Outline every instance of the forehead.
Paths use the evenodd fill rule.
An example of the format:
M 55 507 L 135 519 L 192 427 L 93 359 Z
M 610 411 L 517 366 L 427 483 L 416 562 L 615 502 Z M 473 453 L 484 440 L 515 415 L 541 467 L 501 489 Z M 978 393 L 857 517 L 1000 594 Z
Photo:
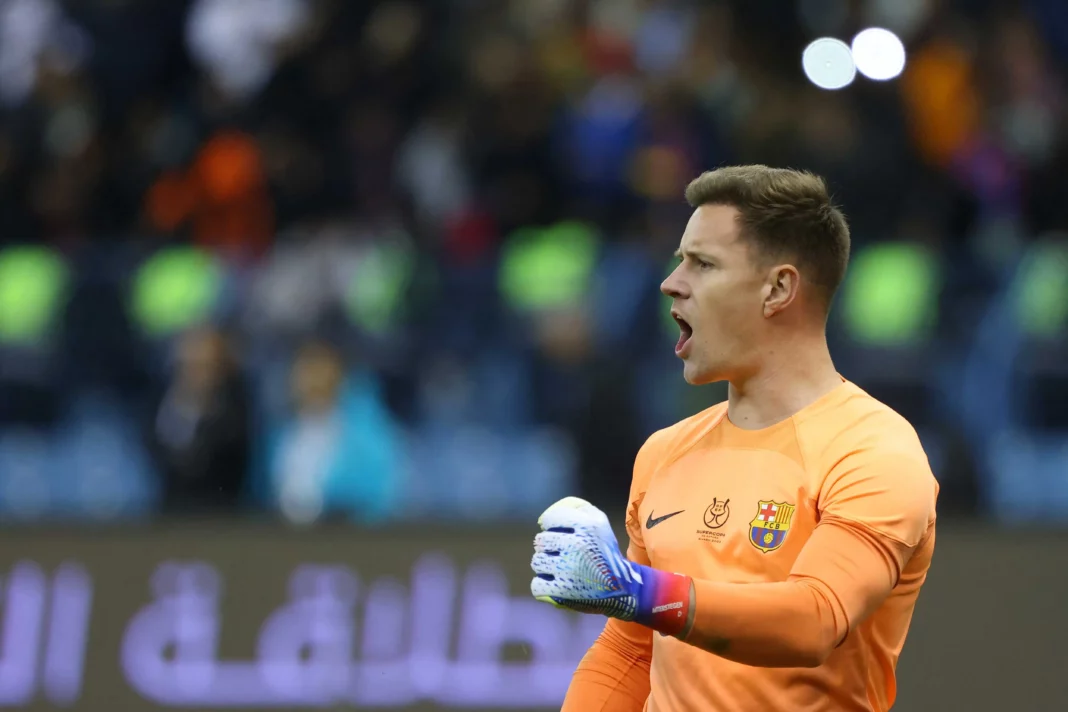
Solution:
M 680 251 L 709 252 L 723 253 L 744 249 L 744 244 L 738 239 L 737 210 L 733 205 L 701 205 L 694 211 L 689 220 L 680 244 Z

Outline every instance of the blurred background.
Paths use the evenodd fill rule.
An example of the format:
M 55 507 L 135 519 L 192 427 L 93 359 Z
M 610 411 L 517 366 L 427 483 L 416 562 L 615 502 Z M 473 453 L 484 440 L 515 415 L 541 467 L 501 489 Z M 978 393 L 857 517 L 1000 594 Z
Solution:
M 1041 597 L 1068 586 L 1068 398 L 1068 3 L 1049 0 L 0 0 L 0 521 L 17 524 L 0 547 L 9 612 L 16 592 L 82 602 L 89 628 L 57 627 L 54 601 L 40 625 L 74 647 L 40 678 L 60 691 L 39 695 L 35 646 L 21 677 L 0 678 L 0 702 L 49 705 L 118 695 L 117 653 L 83 681 L 77 650 L 119 649 L 126 618 L 154 594 L 178 606 L 219 596 L 219 577 L 254 582 L 247 599 L 284 603 L 288 568 L 298 567 L 293 590 L 352 606 L 348 574 L 299 568 L 324 558 L 397 578 L 444 583 L 467 542 L 485 542 L 491 567 L 469 575 L 502 578 L 522 611 L 531 524 L 547 503 L 577 493 L 621 516 L 635 452 L 650 433 L 724 399 L 725 387 L 688 388 L 671 348 L 678 334 L 658 290 L 689 214 L 682 190 L 701 171 L 729 163 L 761 162 L 824 174 L 853 226 L 853 261 L 831 320 L 832 353 L 841 373 L 906 415 L 919 431 L 941 484 L 940 515 L 946 526 L 943 580 L 935 575 L 926 646 L 967 669 L 968 629 L 999 615 L 1009 637 L 1027 622 L 1004 623 L 1007 606 L 1039 627 L 1025 643 L 1034 659 L 1064 661 L 1065 615 L 1046 617 Z M 576 640 L 499 683 L 550 707 L 597 626 L 567 618 Z M 1063 704 L 1066 683 L 1017 658 L 986 661 L 993 674 L 964 709 L 996 709 L 998 690 L 1024 687 Z M 516 708 L 521 702 L 409 681 L 411 696 L 345 698 L 356 704 Z M 472 632 L 471 670 L 449 677 L 441 660 L 412 642 L 410 679 L 486 680 L 496 648 Z M 185 704 L 300 707 L 301 697 L 239 696 L 236 681 Z M 139 677 L 124 663 L 130 710 L 178 704 Z M 419 580 L 417 558 L 444 546 L 448 565 Z M 951 610 L 993 579 L 1006 583 L 975 609 Z M 962 694 L 915 667 L 926 694 Z M 78 597 L 103 579 L 116 583 L 117 599 Z M 953 709 L 928 702 L 916 691 L 906 709 Z M 526 632 L 557 624 L 523 612 Z M 390 635 L 365 633 L 361 657 Z M 381 564 L 378 545 L 402 563 Z M 251 553 L 218 554 L 243 542 Z

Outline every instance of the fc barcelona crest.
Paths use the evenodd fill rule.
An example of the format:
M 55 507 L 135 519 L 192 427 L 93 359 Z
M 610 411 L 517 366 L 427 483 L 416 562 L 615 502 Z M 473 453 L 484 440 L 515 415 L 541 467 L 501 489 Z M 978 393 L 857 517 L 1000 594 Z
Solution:
M 794 505 L 784 502 L 777 502 L 760 500 L 756 517 L 750 522 L 750 542 L 765 554 L 780 547 L 784 542 L 790 527 L 795 509 Z

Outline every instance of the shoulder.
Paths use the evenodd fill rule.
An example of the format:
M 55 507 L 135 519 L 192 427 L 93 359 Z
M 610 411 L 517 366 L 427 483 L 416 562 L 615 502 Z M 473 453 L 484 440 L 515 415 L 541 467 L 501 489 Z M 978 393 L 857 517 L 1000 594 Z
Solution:
M 911 460 L 927 468 L 927 457 L 916 430 L 902 415 L 853 384 L 845 384 L 842 393 L 825 407 L 811 414 L 797 423 L 798 437 L 808 461 L 813 461 L 826 471 L 844 459 L 860 455 L 868 457 L 888 457 L 898 460 Z
M 798 424 L 799 438 L 819 472 L 818 498 L 821 511 L 861 523 L 913 545 L 934 519 L 938 485 L 916 431 L 904 417 L 853 385 L 833 407 Z

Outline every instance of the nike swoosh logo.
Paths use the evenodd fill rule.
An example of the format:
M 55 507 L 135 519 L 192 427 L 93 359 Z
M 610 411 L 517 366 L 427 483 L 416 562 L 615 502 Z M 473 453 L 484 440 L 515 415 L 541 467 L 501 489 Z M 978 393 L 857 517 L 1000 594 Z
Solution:
M 680 510 L 654 519 L 651 511 L 646 523 L 646 528 L 651 529 L 664 521 L 685 511 L 686 510 Z

